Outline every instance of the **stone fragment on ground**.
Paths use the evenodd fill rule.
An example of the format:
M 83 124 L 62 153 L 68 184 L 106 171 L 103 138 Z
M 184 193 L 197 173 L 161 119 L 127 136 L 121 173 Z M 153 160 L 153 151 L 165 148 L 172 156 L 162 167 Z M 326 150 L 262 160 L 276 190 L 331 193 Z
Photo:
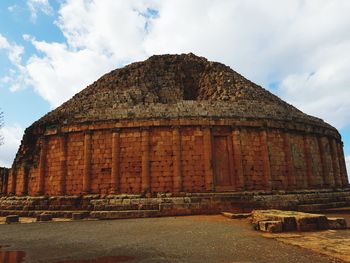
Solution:
M 12 223 L 18 223 L 19 221 L 19 216 L 17 215 L 8 215 L 7 217 L 6 215 L 5 223 L 9 224 Z
M 45 222 L 46 221 L 52 221 L 53 217 L 52 214 L 44 213 L 41 214 L 37 216 L 37 221 Z
M 329 230 L 330 229 L 336 230 L 339 229 L 347 229 L 347 223 L 345 219 L 344 218 L 336 217 L 338 218 L 334 217 L 328 217 Z
M 282 222 L 280 221 L 260 221 L 259 224 L 259 228 L 261 231 L 274 233 L 278 233 L 282 232 Z
M 317 214 L 313 214 L 294 211 L 270 210 L 253 210 L 252 213 L 252 223 L 255 229 L 263 231 L 270 232 L 277 231 L 275 232 L 300 231 L 310 231 L 332 229 L 346 229 L 346 222 L 344 218 L 332 218 L 328 219 L 325 215 Z M 282 230 L 278 231 L 280 226 L 275 222 L 281 222 Z
M 72 213 L 72 220 L 81 220 L 87 217 L 88 215 L 87 213 L 79 212 L 75 212 L 77 213 Z
M 247 218 L 251 216 L 251 213 L 233 213 L 227 212 L 223 212 L 220 214 L 231 219 L 236 219 Z

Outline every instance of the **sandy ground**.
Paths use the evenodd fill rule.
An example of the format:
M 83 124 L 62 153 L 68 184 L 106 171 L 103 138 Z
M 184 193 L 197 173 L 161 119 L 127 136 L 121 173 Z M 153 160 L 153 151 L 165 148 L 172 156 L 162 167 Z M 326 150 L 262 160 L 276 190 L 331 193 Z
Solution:
M 265 238 L 261 232 L 254 231 L 247 220 L 233 220 L 219 215 L 215 216 L 200 216 L 155 218 L 100 221 L 79 221 L 0 225 L 0 245 L 10 245 L 2 250 L 17 250 L 25 252 L 25 262 L 60 262 L 68 260 L 78 260 L 114 257 L 127 260 L 113 261 L 109 262 L 256 262 L 296 262 L 300 263 L 319 262 L 342 262 L 331 257 L 322 255 L 313 251 L 280 242 L 280 238 Z
M 329 230 L 325 231 L 305 232 L 286 233 L 274 234 L 265 233 L 261 236 L 274 239 L 287 244 L 293 245 L 311 250 L 317 253 L 327 255 L 336 258 L 345 262 L 350 262 L 350 213 L 348 208 L 347 212 L 329 213 L 322 213 L 329 217 L 341 217 L 345 218 L 347 222 L 348 228 L 347 230 Z

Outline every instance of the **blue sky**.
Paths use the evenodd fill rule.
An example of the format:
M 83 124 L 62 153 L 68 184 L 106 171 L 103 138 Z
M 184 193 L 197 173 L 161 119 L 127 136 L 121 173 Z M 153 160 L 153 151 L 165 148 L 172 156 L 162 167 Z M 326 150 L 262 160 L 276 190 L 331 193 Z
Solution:
M 261 85 L 307 113 L 321 118 L 338 128 L 343 137 L 345 154 L 350 165 L 350 70 L 350 19 L 347 13 L 350 8 L 350 1 L 341 0 L 329 1 L 307 0 L 264 1 L 254 0 L 150 0 L 127 1 L 117 0 L 84 1 L 80 0 L 1 0 L 0 8 L 0 107 L 5 113 L 5 126 L 2 130 L 6 143 L 0 147 L 0 165 L 11 165 L 25 128 L 41 116 L 56 107 L 108 71 L 137 60 L 142 60 L 154 54 L 175 53 L 194 53 L 226 64 L 249 79 Z

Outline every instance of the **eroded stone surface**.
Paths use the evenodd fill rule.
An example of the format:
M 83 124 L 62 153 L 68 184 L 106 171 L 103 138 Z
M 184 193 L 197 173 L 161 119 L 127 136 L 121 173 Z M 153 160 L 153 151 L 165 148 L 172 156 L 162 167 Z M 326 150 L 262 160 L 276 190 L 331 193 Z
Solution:
M 260 222 L 275 221 L 281 222 L 283 231 L 304 231 L 323 230 L 330 229 L 331 226 L 335 228 L 340 227 L 346 225 L 346 221 L 343 219 L 327 219 L 326 215 L 304 213 L 302 212 L 291 211 L 271 210 L 253 210 L 252 213 L 252 222 L 256 227 L 259 231 L 261 225 L 264 228 L 260 230 L 266 231 L 268 224 L 266 226 L 264 223 L 260 224 Z
M 277 233 L 281 232 L 283 231 L 282 226 L 282 222 L 280 221 L 259 221 L 259 230 L 266 232 Z

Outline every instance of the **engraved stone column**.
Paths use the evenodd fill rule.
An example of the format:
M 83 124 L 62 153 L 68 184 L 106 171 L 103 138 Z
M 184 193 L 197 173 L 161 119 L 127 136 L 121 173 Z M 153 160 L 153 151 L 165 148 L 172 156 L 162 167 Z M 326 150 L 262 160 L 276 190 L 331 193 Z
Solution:
M 233 130 L 232 133 L 232 137 L 233 153 L 235 172 L 236 170 L 235 179 L 235 184 L 236 190 L 244 190 L 245 186 L 243 170 L 242 151 L 241 139 L 240 132 L 239 130 Z
M 110 194 L 114 194 L 119 192 L 120 172 L 120 130 L 113 130 L 112 137 L 112 161 L 111 180 L 111 185 Z
M 213 191 L 213 176 L 212 157 L 212 145 L 211 130 L 209 127 L 205 127 L 203 131 L 203 140 L 204 146 L 203 144 L 204 154 L 205 182 L 206 190 L 209 191 Z
M 180 128 L 176 126 L 173 130 L 173 134 L 172 136 L 173 142 L 172 146 L 173 150 L 173 188 L 174 192 L 181 192 L 182 190 L 182 184 L 181 163 L 181 135 Z
M 294 167 L 291 149 L 290 140 L 290 136 L 286 130 L 283 134 L 284 148 L 285 160 L 286 164 L 287 180 L 287 188 L 290 190 L 295 189 L 296 183 L 296 179 L 294 171 Z
M 149 128 L 143 128 L 141 132 L 141 140 L 142 160 L 141 186 L 143 192 L 151 192 L 150 177 L 150 133 Z
M 307 175 L 306 180 L 304 183 L 305 187 L 312 187 L 314 184 L 313 178 L 313 174 L 311 162 L 311 157 L 308 140 L 307 134 L 303 136 L 304 146 L 304 154 L 307 171 Z
M 47 152 L 47 138 L 42 136 L 41 141 L 40 157 L 39 164 L 39 179 L 38 186 L 37 195 L 43 195 L 45 190 L 45 176 Z
M 263 168 L 264 178 L 265 190 L 269 190 L 273 189 L 273 184 L 272 180 L 271 171 L 270 161 L 268 145 L 267 136 L 267 131 L 265 130 L 261 130 L 263 131 L 260 131 L 261 154 L 263 163 Z
M 83 193 L 86 194 L 90 193 L 91 189 L 91 149 L 92 133 L 89 131 L 87 131 L 84 136 L 84 166 L 83 185 Z
M 339 163 L 339 159 L 337 145 L 336 145 L 337 143 L 335 139 L 333 138 L 329 138 L 329 142 L 331 151 L 332 162 L 333 170 L 334 177 L 335 187 L 342 187 L 342 183 L 340 170 Z
M 67 136 L 65 135 L 61 135 L 60 138 L 60 169 L 59 190 L 59 194 L 61 195 L 65 195 L 66 193 L 66 188 L 67 168 Z

